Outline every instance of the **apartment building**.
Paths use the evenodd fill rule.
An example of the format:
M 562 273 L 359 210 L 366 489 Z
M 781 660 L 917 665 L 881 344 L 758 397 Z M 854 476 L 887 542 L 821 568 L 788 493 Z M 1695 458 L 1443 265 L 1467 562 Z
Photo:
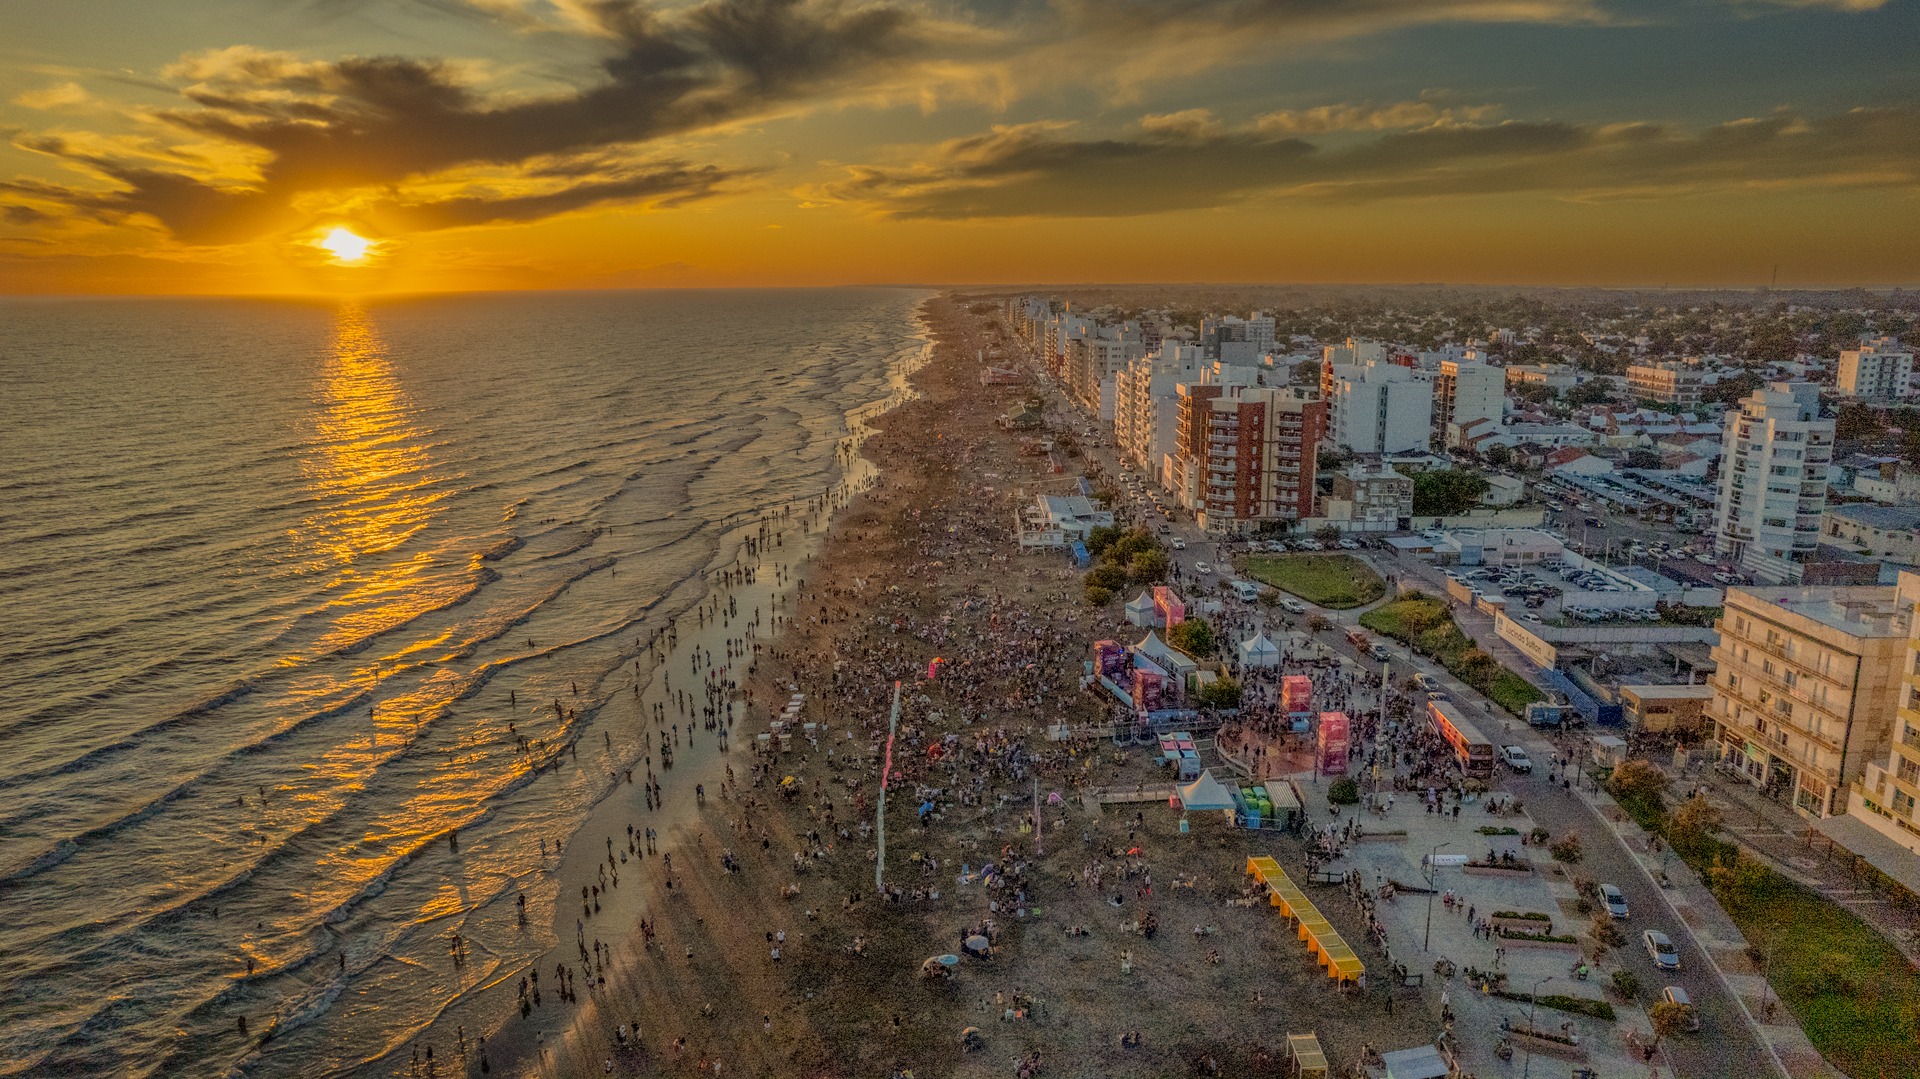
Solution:
M 1898 399 L 1911 397 L 1915 395 L 1913 353 L 1895 338 L 1882 337 L 1869 341 L 1863 340 L 1858 348 L 1841 350 L 1836 389 L 1842 394 L 1866 398 Z
M 1891 720 L 1886 756 L 1867 763 L 1860 778 L 1852 786 L 1848 814 L 1920 860 L 1920 621 L 1913 618 L 1914 605 L 1920 602 L 1920 574 L 1902 572 L 1899 579 L 1896 602 L 1908 613 L 1910 631 L 1916 635 L 1908 641 L 1898 674 L 1898 708 Z M 1892 868 L 1871 854 L 1857 849 L 1866 844 L 1848 844 L 1857 853 L 1865 853 L 1884 871 Z M 1920 862 L 1903 859 L 1911 879 Z
M 1067 337 L 1065 365 L 1065 380 L 1068 391 L 1082 407 L 1106 422 L 1113 421 L 1117 373 L 1131 361 L 1145 354 L 1138 332 L 1115 324 L 1093 324 L 1085 332 Z
M 1331 442 L 1352 453 L 1377 455 L 1427 449 L 1433 405 L 1433 385 L 1409 369 L 1380 360 L 1358 365 L 1336 365 L 1323 369 Z
M 1431 415 L 1433 445 L 1437 448 L 1460 448 L 1470 436 L 1466 433 L 1490 424 L 1497 428 L 1505 413 L 1505 370 L 1480 362 L 1446 360 L 1442 362 L 1433 384 Z
M 1891 586 L 1761 587 L 1728 589 L 1714 649 L 1712 718 L 1720 761 L 1736 768 L 1744 778 L 1788 801 L 1802 814 L 1818 819 L 1846 812 L 1848 787 L 1863 776 L 1869 764 L 1889 756 L 1893 717 L 1909 667 L 1912 609 Z
M 1158 471 L 1158 463 L 1172 448 L 1176 427 L 1179 383 L 1202 382 L 1202 350 L 1195 346 L 1165 344 L 1160 350 L 1129 362 L 1116 374 L 1114 429 L 1115 446 L 1122 460 L 1140 469 Z
M 1627 377 L 1630 390 L 1636 399 L 1685 408 L 1692 408 L 1700 403 L 1706 382 L 1705 373 L 1698 368 L 1681 362 L 1665 361 L 1663 362 L 1634 364 L 1629 367 Z
M 1411 478 L 1384 463 L 1356 461 L 1334 477 L 1331 497 L 1327 500 L 1323 516 L 1335 520 L 1350 522 L 1356 529 L 1370 531 L 1389 531 L 1405 527 L 1413 512 L 1413 482 Z
M 1821 418 L 1817 387 L 1810 384 L 1775 382 L 1753 392 L 1727 414 L 1723 439 L 1723 456 L 1714 536 L 1718 553 L 1739 563 L 1762 580 L 1775 583 L 1798 581 L 1802 564 L 1817 546 L 1826 499 L 1826 471 L 1832 460 L 1834 421 Z
M 1234 533 L 1264 520 L 1312 517 L 1317 447 L 1324 434 L 1326 403 L 1307 399 L 1291 390 L 1217 384 L 1180 384 L 1174 448 L 1165 458 L 1163 481 L 1179 503 L 1193 511 L 1202 527 L 1212 533 Z

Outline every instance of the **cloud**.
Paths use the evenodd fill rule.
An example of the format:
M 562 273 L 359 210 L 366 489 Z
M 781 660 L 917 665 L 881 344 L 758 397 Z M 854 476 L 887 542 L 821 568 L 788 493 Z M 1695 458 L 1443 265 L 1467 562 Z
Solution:
M 89 214 L 149 215 L 180 239 L 224 244 L 289 226 L 303 197 L 414 183 L 468 167 L 527 168 L 574 155 L 598 151 L 647 171 L 631 177 L 603 176 L 559 190 L 501 198 L 485 190 L 439 203 L 388 201 L 419 221 L 519 220 L 626 197 L 663 202 L 712 193 L 718 174 L 645 164 L 647 144 L 779 111 L 815 97 L 896 78 L 940 35 L 939 25 L 914 9 L 841 0 L 710 0 L 666 11 L 635 0 L 598 0 L 571 8 L 613 45 L 591 84 L 557 94 L 488 93 L 475 67 L 441 60 L 386 56 L 315 60 L 242 46 L 186 56 L 164 71 L 188 104 L 154 114 L 175 130 L 246 151 L 259 163 L 254 175 L 221 177 L 161 169 L 74 149 L 66 139 L 41 139 L 31 148 L 64 158 L 119 186 L 109 193 L 70 192 L 68 201 Z
M 15 104 L 35 110 L 50 111 L 75 108 L 92 104 L 93 100 L 86 89 L 75 81 L 67 81 L 41 89 L 23 92 L 12 99 Z
M 1209 129 L 1190 125 L 1133 139 L 1073 138 L 1068 126 L 1055 123 L 1008 126 L 941 144 L 920 161 L 901 167 L 855 166 L 843 180 L 808 194 L 855 204 L 894 218 L 1118 217 L 1228 206 L 1258 198 L 1351 201 L 1535 193 L 1586 199 L 1646 197 L 1718 190 L 1826 185 L 1920 188 L 1920 108 L 1858 109 L 1808 122 L 1788 113 L 1729 122 L 1693 134 L 1657 124 L 1582 125 L 1547 121 L 1433 125 L 1388 133 L 1362 143 L 1331 146 L 1259 127 Z
M 1498 115 L 1501 110 L 1497 105 L 1462 106 L 1457 108 L 1444 108 L 1428 100 L 1398 102 L 1380 106 L 1352 104 L 1334 104 L 1299 110 L 1280 110 L 1256 117 L 1253 124 L 1255 130 L 1263 134 L 1279 136 L 1324 134 L 1339 132 L 1370 132 L 1441 125 L 1481 123 Z

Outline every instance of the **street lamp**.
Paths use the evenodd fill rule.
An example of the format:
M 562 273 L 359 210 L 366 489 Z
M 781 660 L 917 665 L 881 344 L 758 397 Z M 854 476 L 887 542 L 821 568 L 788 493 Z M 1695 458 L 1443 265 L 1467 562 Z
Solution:
M 1431 918 L 1434 890 L 1434 881 L 1435 859 L 1439 850 L 1450 846 L 1450 841 L 1438 844 L 1432 849 L 1427 864 L 1428 899 L 1427 905 L 1425 934 L 1423 942 L 1423 951 L 1430 951 Z
M 1538 989 L 1547 982 L 1553 980 L 1553 976 L 1549 975 L 1541 978 L 1535 982 L 1529 994 L 1529 1008 L 1528 1032 L 1531 1036 L 1536 1030 L 1535 1023 Z M 1523 1079 L 1527 1079 L 1530 1075 L 1531 1049 L 1529 1044 L 1523 1067 Z

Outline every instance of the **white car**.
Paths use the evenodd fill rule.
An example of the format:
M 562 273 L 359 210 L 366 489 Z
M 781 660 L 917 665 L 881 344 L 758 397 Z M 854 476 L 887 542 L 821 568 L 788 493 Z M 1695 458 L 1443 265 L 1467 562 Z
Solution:
M 1646 950 L 1657 968 L 1664 971 L 1677 971 L 1681 969 L 1678 950 L 1664 933 L 1657 930 L 1645 930 L 1643 934 L 1643 942 Z
M 1174 550 L 1185 550 L 1187 546 L 1183 538 L 1174 537 L 1171 541 L 1171 545 Z
M 1194 571 L 1200 575 L 1209 575 L 1212 571 L 1212 567 L 1210 563 L 1202 561 L 1194 564 Z
M 1624 895 L 1618 887 L 1611 884 L 1603 883 L 1598 886 L 1598 890 L 1602 904 L 1612 918 L 1623 919 L 1629 917 L 1629 908 Z
M 1356 541 L 1349 539 L 1343 539 L 1338 542 L 1338 546 L 1342 549 L 1347 550 L 1356 550 L 1360 549 L 1360 544 Z
M 1502 746 L 1501 753 L 1502 759 L 1507 766 L 1517 772 L 1530 774 L 1532 767 L 1531 760 L 1523 748 L 1517 745 Z
M 1308 608 L 1306 604 L 1297 599 L 1289 598 L 1279 600 L 1279 605 L 1285 610 L 1294 614 L 1305 614 Z

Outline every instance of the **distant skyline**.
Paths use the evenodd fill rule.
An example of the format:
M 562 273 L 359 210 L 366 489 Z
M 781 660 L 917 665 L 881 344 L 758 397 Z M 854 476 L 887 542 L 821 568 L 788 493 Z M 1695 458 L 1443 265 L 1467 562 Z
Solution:
M 1920 285 L 1920 0 L 529 0 L 73 0 L 0 5 L 0 293 L 269 293 L 887 283 L 1234 281 L 1764 287 L 1777 266 L 1781 288 Z

